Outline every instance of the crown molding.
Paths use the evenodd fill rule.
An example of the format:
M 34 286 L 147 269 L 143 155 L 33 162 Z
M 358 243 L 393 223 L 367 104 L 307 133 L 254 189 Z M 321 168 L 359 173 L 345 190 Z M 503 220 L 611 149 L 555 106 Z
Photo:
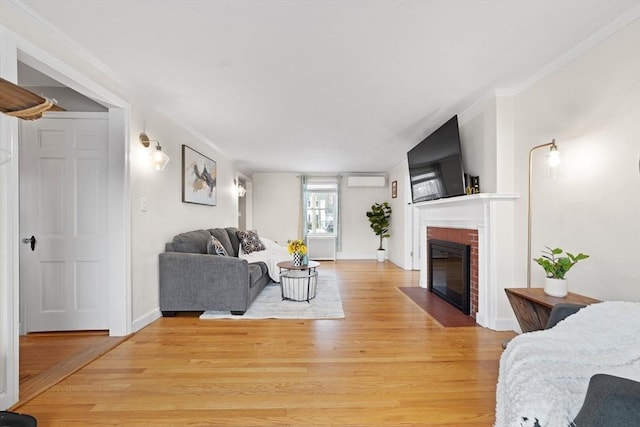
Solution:
M 639 18 L 640 18 L 640 5 L 631 9 L 575 46 L 561 56 L 545 66 L 518 84 L 511 88 L 504 88 L 496 89 L 496 96 L 514 96 L 529 88 L 535 84 L 559 69 L 572 60 L 585 53 L 624 28 Z

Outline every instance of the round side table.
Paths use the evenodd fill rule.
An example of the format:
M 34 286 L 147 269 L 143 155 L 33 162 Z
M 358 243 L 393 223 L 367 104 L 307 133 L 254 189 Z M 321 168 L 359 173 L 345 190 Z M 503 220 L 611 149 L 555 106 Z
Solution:
M 314 261 L 310 261 L 305 265 L 294 265 L 292 261 L 286 261 L 276 264 L 280 269 L 280 277 L 282 300 L 299 301 L 304 301 L 308 302 L 312 299 L 316 297 L 317 283 L 317 273 L 316 269 L 321 263 Z

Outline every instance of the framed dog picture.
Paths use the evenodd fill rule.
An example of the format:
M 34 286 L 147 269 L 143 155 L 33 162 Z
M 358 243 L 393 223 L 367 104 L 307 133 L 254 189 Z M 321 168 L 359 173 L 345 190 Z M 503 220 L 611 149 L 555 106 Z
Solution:
M 182 145 L 182 202 L 216 206 L 216 162 L 209 158 L 185 145 Z
M 397 198 L 397 181 L 393 181 L 391 185 L 391 197 L 393 198 Z

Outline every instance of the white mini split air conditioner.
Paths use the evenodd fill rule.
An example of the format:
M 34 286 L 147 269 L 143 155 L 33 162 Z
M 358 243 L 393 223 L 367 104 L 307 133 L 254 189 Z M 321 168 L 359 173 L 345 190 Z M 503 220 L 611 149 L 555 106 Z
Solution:
M 347 187 L 352 188 L 369 188 L 386 187 L 386 176 L 382 175 L 373 175 L 369 176 L 359 175 L 347 176 Z

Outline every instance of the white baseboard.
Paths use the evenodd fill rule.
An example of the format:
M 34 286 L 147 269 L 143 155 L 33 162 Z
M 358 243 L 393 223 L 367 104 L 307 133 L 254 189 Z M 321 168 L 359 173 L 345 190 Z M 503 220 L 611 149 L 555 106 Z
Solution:
M 517 322 L 514 318 L 508 317 L 503 318 L 497 318 L 495 324 L 496 326 L 495 331 L 511 331 L 520 332 L 520 328 Z
M 375 251 L 372 252 L 362 253 L 352 253 L 338 252 L 336 256 L 338 260 L 360 260 L 371 259 L 376 260 Z
M 132 322 L 132 332 L 136 332 L 153 322 L 161 317 L 161 313 L 158 307 L 141 316 L 136 319 Z

